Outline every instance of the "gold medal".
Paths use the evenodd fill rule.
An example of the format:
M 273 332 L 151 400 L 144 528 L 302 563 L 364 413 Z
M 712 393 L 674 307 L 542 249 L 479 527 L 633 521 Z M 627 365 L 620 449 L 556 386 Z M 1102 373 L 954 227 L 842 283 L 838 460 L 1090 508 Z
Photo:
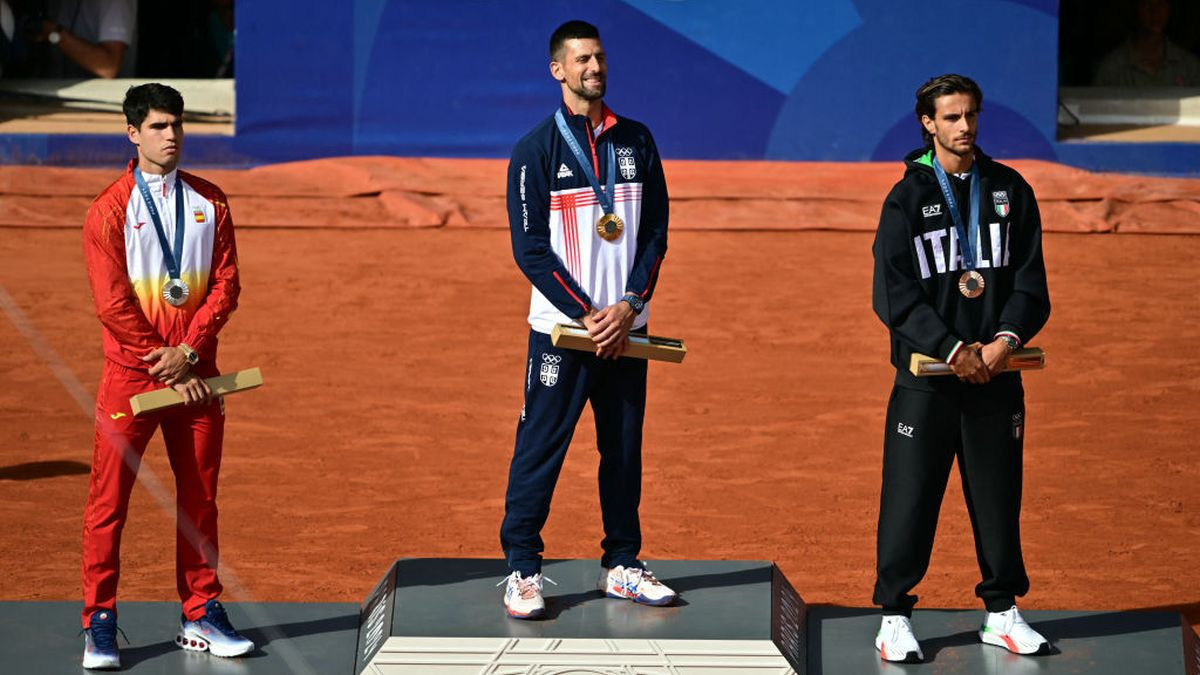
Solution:
M 974 270 L 970 270 L 963 273 L 959 279 L 958 286 L 961 293 L 968 298 L 977 298 L 984 292 L 985 284 L 983 276 L 978 272 Z
M 599 236 L 607 241 L 612 242 L 616 240 L 621 236 L 624 226 L 623 221 L 613 213 L 607 213 L 596 222 L 596 230 Z

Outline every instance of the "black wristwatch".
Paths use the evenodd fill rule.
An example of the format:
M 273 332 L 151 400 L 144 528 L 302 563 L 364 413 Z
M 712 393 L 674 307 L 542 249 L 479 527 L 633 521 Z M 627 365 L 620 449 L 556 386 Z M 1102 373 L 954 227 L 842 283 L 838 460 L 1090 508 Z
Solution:
M 645 301 L 638 295 L 631 293 L 627 293 L 621 299 L 627 303 L 628 303 L 635 313 L 636 314 L 640 314 L 645 306 Z
M 1000 339 L 1004 341 L 1008 352 L 1011 353 L 1015 351 L 1018 348 L 1019 344 L 1017 340 L 1007 335 L 1001 335 Z

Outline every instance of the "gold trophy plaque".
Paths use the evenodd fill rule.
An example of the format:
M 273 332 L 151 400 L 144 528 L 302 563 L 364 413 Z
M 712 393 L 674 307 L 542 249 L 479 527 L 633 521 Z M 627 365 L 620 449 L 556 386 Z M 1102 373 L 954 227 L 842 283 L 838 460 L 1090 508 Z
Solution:
M 259 387 L 264 383 L 259 367 L 249 369 L 205 379 L 214 397 L 226 395 Z M 170 387 L 135 395 L 130 398 L 130 406 L 135 417 L 142 413 L 183 404 L 184 400 L 183 396 Z
M 688 351 L 682 339 L 629 333 L 629 349 L 621 356 L 644 359 L 680 363 Z M 557 347 L 595 353 L 596 346 L 585 328 L 567 324 L 556 324 L 551 333 L 552 344 Z
M 1039 348 L 1022 348 L 1014 351 L 1009 355 L 1007 363 L 1002 372 L 1043 369 L 1045 365 L 1045 353 Z M 948 363 L 940 359 L 914 352 L 911 357 L 909 369 L 912 374 L 918 377 L 952 375 L 953 371 Z

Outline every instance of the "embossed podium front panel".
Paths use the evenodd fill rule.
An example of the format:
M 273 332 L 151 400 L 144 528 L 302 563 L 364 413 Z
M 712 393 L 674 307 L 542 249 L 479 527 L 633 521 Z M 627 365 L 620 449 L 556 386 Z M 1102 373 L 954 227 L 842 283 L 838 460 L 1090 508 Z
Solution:
M 536 622 L 508 619 L 502 607 L 502 587 L 495 586 L 509 573 L 503 559 L 409 559 L 396 562 L 363 605 L 356 672 L 376 675 L 425 674 L 561 675 L 583 673 L 624 675 L 759 674 L 782 675 L 799 672 L 805 659 L 806 605 L 780 571 L 768 561 L 649 561 L 657 577 L 681 594 L 677 607 L 651 607 L 606 597 L 596 588 L 601 568 L 596 560 L 555 560 L 544 563 L 543 574 L 556 583 L 545 583 L 547 618 Z

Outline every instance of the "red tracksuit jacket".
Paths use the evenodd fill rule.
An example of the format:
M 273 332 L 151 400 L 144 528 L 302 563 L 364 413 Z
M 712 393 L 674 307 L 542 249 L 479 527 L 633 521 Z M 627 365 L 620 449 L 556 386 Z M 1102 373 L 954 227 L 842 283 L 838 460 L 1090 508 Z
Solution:
M 137 188 L 133 171 L 138 170 L 133 159 L 122 176 L 100 194 L 89 207 L 83 233 L 84 253 L 92 292 L 103 331 L 103 350 L 107 360 L 125 367 L 145 371 L 151 367 L 140 358 L 155 348 L 186 343 L 198 352 L 205 371 L 215 371 L 217 335 L 235 309 L 240 289 L 233 225 L 224 193 L 215 184 L 181 171 L 184 200 L 184 242 L 180 273 L 190 290 L 186 304 L 175 308 L 164 301 L 160 291 L 169 278 L 160 244 L 141 192 Z M 143 173 L 156 204 L 168 242 L 173 244 L 176 225 L 175 186 L 176 170 L 162 177 Z

